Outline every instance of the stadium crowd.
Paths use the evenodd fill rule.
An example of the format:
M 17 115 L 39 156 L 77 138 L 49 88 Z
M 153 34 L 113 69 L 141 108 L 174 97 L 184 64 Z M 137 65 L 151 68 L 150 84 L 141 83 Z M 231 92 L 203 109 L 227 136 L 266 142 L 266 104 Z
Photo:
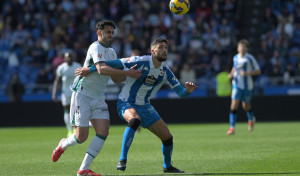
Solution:
M 128 57 L 133 53 L 144 55 L 150 53 L 148 49 L 152 39 L 162 36 L 169 40 L 168 64 L 181 82 L 190 81 L 198 83 L 212 78 L 231 62 L 236 47 L 235 24 L 236 14 L 235 14 L 237 2 L 233 0 L 213 0 L 193 1 L 189 14 L 182 16 L 172 15 L 169 9 L 169 0 L 151 0 L 147 1 L 129 0 L 114 0 L 110 1 L 92 0 L 44 0 L 40 1 L 26 0 L 12 0 L 10 1 L 1 1 L 0 28 L 1 33 L 0 40 L 0 68 L 5 74 L 0 74 L 0 83 L 2 87 L 6 87 L 12 75 L 18 75 L 21 83 L 25 85 L 46 84 L 52 83 L 57 66 L 63 62 L 63 53 L 67 51 L 73 51 L 77 62 L 83 63 L 89 44 L 96 40 L 95 25 L 97 21 L 107 19 L 115 21 L 118 27 L 115 32 L 115 38 L 111 46 L 116 50 L 118 58 Z M 263 28 L 264 32 L 261 39 L 261 50 L 256 57 L 265 76 L 300 75 L 300 4 L 294 5 L 299 1 L 291 0 L 287 1 L 279 0 L 273 0 L 270 7 L 266 9 Z M 42 91 L 27 87 L 25 93 Z

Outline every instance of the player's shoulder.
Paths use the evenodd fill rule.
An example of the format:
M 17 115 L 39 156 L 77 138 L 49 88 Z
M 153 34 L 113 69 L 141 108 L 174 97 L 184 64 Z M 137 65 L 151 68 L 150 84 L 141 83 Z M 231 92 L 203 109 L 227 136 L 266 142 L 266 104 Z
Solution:
M 252 60 L 256 58 L 251 54 L 250 53 L 246 53 L 245 57 L 249 59 L 253 59 Z
M 238 58 L 238 54 L 236 54 L 233 56 L 233 60 L 234 59 Z
M 67 66 L 67 63 L 65 62 L 61 63 L 57 68 L 57 69 L 61 69 Z
M 153 58 L 152 57 L 151 55 L 145 55 L 143 56 L 131 56 L 137 61 L 149 61 Z

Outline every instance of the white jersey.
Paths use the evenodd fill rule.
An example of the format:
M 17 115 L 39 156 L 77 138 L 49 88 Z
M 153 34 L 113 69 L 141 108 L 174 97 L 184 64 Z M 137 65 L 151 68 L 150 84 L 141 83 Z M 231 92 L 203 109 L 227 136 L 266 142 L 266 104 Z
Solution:
M 241 76 L 241 71 L 247 72 L 252 71 L 258 70 L 260 69 L 258 64 L 254 57 L 251 54 L 247 53 L 242 57 L 238 54 L 236 54 L 233 58 L 233 63 L 235 70 L 232 82 L 233 86 L 233 88 L 239 88 L 245 90 L 252 90 L 253 88 L 253 83 L 252 76 Z
M 165 62 L 164 61 L 159 68 L 155 68 L 152 60 L 152 56 L 134 56 L 129 58 L 125 58 L 121 59 L 122 65 L 123 63 L 124 68 L 130 68 L 137 63 L 137 68 L 142 71 L 142 76 L 138 79 L 133 78 L 129 77 L 126 78 L 126 82 L 118 98 L 129 103 L 139 105 L 143 105 L 148 104 L 150 100 L 156 93 L 164 83 L 168 83 L 172 89 L 180 84 L 174 75 Z
M 77 77 L 76 78 L 72 86 L 72 89 L 77 92 L 91 98 L 105 100 L 105 92 L 107 83 L 110 77 L 110 76 L 103 75 L 99 75 L 97 71 L 92 73 L 91 73 L 86 77 L 81 78 Z M 85 60 L 84 67 L 89 67 L 94 65 L 95 63 L 118 59 L 117 58 L 116 52 L 112 48 L 102 45 L 99 41 L 95 41 L 95 42 L 91 44 L 87 52 L 87 55 Z
M 76 73 L 74 73 L 77 68 L 81 67 L 81 64 L 77 63 L 78 62 L 73 62 L 71 66 L 66 63 L 68 62 L 64 62 L 58 66 L 56 71 L 56 75 L 61 77 L 62 79 L 62 94 L 64 94 L 71 97 L 72 92 L 69 87 L 71 86 L 73 82 L 75 77 L 74 74 Z

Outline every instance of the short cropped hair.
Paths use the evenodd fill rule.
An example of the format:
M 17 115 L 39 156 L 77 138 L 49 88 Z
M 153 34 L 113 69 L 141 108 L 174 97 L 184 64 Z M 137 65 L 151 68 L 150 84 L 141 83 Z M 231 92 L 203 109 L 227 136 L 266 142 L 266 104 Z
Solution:
M 102 30 L 106 27 L 104 26 L 110 26 L 114 28 L 115 30 L 116 26 L 115 23 L 112 21 L 108 20 L 105 20 L 97 22 L 96 26 L 96 30 Z
M 248 48 L 249 48 L 249 44 L 248 40 L 244 39 L 240 40 L 238 43 L 238 45 L 241 44 L 243 44 Z
M 158 38 L 156 39 L 153 41 L 152 41 L 150 46 L 151 48 L 159 43 L 162 43 L 163 42 L 167 44 L 168 46 L 168 41 L 166 39 L 162 38 Z

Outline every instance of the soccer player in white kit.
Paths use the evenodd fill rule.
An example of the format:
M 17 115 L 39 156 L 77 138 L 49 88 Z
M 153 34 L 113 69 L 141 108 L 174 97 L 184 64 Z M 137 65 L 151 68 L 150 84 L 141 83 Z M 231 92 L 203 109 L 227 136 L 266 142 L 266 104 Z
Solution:
M 63 63 L 59 65 L 56 71 L 56 77 L 53 86 L 52 97 L 53 101 L 57 102 L 57 98 L 56 94 L 59 83 L 62 82 L 61 100 L 63 108 L 64 108 L 64 121 L 67 128 L 68 132 L 67 136 L 70 136 L 73 132 L 73 130 L 70 121 L 70 114 L 69 116 L 70 108 L 70 104 L 71 100 L 72 92 L 70 88 L 70 85 L 72 85 L 75 77 L 73 72 L 82 65 L 74 61 L 73 60 L 72 54 L 68 52 L 67 51 L 64 55 L 64 57 L 66 62 Z
M 77 173 L 77 176 L 87 175 L 92 176 L 101 176 L 97 174 L 89 169 L 90 165 L 102 148 L 108 135 L 109 127 L 109 114 L 105 100 L 105 90 L 110 75 L 114 81 L 114 76 L 129 76 L 135 78 L 139 78 L 141 75 L 141 71 L 134 70 L 134 68 L 127 70 L 122 70 L 114 69 L 106 65 L 105 61 L 113 60 L 117 58 L 115 51 L 109 47 L 113 39 L 115 26 L 114 22 L 106 20 L 97 23 L 96 28 L 98 40 L 91 44 L 88 50 L 84 65 L 85 67 L 95 65 L 97 70 L 97 71 L 85 77 L 76 77 L 72 86 L 73 91 L 71 103 L 71 110 L 70 114 L 71 118 L 71 122 L 75 127 L 75 134 L 61 140 L 53 152 L 52 157 L 53 162 L 56 162 L 64 151 L 70 146 L 81 144 L 87 140 L 89 132 L 89 122 L 90 120 L 96 132 L 96 134 L 92 140 L 88 148 L 82 163 Z
M 250 104 L 252 96 L 253 84 L 252 76 L 259 75 L 261 72 L 258 63 L 252 55 L 248 53 L 249 42 L 244 39 L 240 41 L 239 40 L 237 49 L 238 53 L 233 58 L 233 67 L 230 74 L 229 73 L 229 78 L 232 79 L 232 98 L 230 110 L 230 127 L 228 131 L 227 130 L 227 135 L 233 135 L 235 132 L 235 125 L 237 118 L 237 111 L 240 101 L 242 101 L 242 107 L 246 112 L 248 119 L 248 129 L 251 133 L 253 130 L 255 118 Z

